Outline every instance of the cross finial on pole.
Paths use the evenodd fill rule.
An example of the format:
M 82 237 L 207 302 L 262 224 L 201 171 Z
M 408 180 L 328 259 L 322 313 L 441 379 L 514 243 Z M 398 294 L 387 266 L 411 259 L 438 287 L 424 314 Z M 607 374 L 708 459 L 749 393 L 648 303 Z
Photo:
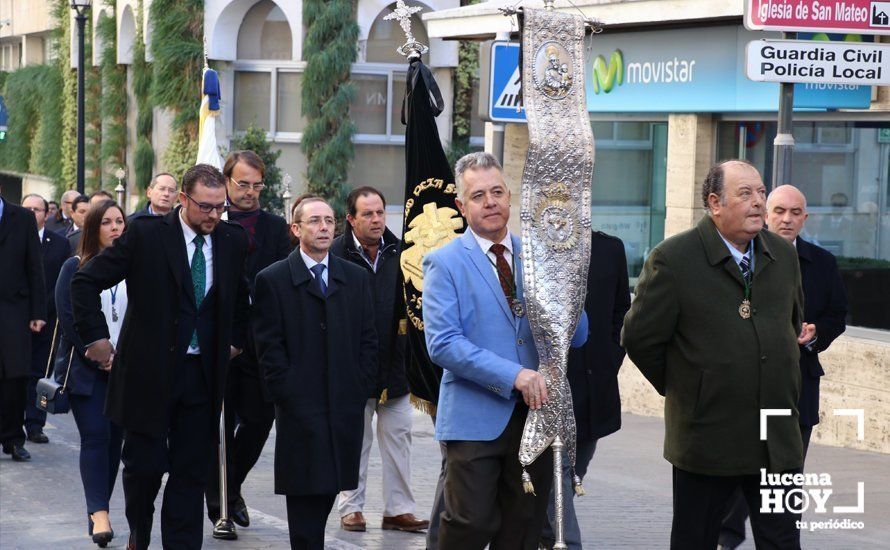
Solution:
M 411 17 L 423 9 L 417 6 L 407 6 L 403 0 L 397 0 L 395 9 L 389 14 L 384 17 L 384 20 L 397 20 L 405 34 L 408 41 L 397 49 L 398 53 L 405 56 L 412 57 L 418 57 L 428 52 L 429 48 L 415 39 L 411 31 Z

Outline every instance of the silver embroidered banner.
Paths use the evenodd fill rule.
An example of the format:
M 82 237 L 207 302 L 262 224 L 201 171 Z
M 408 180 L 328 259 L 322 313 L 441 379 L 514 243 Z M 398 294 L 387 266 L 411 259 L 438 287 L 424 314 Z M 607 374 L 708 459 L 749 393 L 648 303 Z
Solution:
M 521 225 L 524 293 L 531 327 L 540 360 L 539 369 L 547 383 L 549 399 L 541 409 L 528 413 L 518 458 L 524 467 L 531 464 L 559 435 L 569 453 L 570 464 L 575 464 L 576 430 L 566 370 L 569 345 L 584 305 L 590 252 L 590 189 L 594 160 L 593 137 L 586 108 L 583 53 L 585 22 L 580 16 L 552 11 L 524 9 L 525 23 L 522 32 L 522 90 L 528 125 L 529 143 L 521 190 Z

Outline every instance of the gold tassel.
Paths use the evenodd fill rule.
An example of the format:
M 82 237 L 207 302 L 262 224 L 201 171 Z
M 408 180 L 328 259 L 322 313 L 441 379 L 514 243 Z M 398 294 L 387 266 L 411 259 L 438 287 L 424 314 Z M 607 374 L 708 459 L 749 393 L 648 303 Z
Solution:
M 432 403 L 428 401 L 411 394 L 409 399 L 412 406 L 416 409 L 425 414 L 432 416 L 436 416 L 437 407 Z
M 379 399 L 378 404 L 381 405 L 385 404 L 388 398 L 387 395 L 387 389 L 384 389 Z
M 522 473 L 522 477 L 523 489 L 526 494 L 532 494 L 536 496 L 531 478 L 527 471 L 523 467 Z
M 573 475 L 573 486 L 575 494 L 580 497 L 586 494 L 582 484 L 581 478 L 577 475 Z

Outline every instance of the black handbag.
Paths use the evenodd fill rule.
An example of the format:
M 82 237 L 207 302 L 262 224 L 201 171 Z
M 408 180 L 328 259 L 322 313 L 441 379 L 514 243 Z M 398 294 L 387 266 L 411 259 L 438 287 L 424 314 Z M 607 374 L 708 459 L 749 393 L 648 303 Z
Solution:
M 50 414 L 63 414 L 69 412 L 70 406 L 68 396 L 66 392 L 67 380 L 70 373 L 71 365 L 73 358 L 74 346 L 72 346 L 64 382 L 60 385 L 51 374 L 51 367 L 53 363 L 57 332 L 58 330 L 58 319 L 55 326 L 45 376 L 38 381 L 36 385 L 36 407 Z

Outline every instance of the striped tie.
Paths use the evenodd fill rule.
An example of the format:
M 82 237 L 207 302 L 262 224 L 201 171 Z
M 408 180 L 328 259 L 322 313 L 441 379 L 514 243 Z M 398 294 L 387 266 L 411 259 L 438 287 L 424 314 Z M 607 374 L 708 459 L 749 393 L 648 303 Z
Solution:
M 751 278 L 750 266 L 750 262 L 747 256 L 743 256 L 739 263 L 739 265 L 743 278 L 746 282 L 750 282 Z
M 313 273 L 315 275 L 315 279 L 319 286 L 322 295 L 326 296 L 327 289 L 327 285 L 323 278 L 323 273 L 325 269 L 325 265 L 320 263 L 315 265 L 310 269 Z

